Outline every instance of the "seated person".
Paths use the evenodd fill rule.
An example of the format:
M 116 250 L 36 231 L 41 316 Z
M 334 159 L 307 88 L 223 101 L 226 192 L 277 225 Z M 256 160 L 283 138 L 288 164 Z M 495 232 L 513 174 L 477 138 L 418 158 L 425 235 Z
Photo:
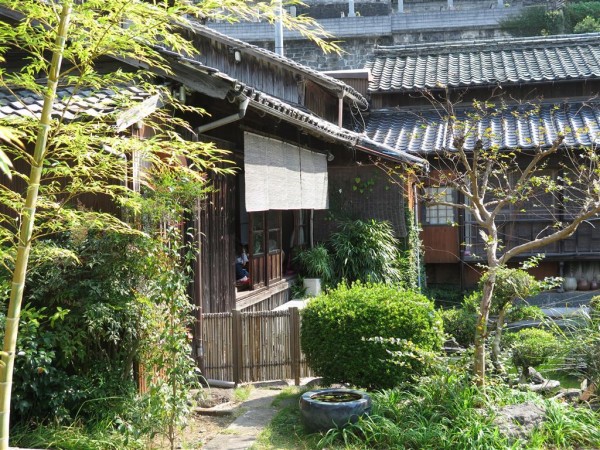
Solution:
M 249 281 L 248 277 L 249 273 L 245 268 L 244 270 L 243 264 L 240 262 L 236 261 L 235 267 L 236 271 L 236 282 L 239 283 L 243 283 Z
M 244 247 L 240 246 L 238 249 L 238 255 L 236 258 L 235 266 L 236 272 L 236 284 L 245 284 L 250 282 L 249 276 L 248 278 L 249 273 L 247 269 L 247 265 L 249 260 L 246 252 Z

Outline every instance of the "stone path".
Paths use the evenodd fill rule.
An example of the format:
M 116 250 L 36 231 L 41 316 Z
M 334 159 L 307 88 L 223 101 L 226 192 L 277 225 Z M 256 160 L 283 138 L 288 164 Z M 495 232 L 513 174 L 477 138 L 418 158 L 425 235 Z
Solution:
M 278 409 L 272 406 L 273 400 L 282 391 L 278 389 L 255 388 L 251 392 L 249 399 L 244 402 L 241 407 L 242 414 L 227 428 L 202 447 L 203 450 L 242 450 L 249 449 L 255 443 L 256 439 L 265 426 L 267 426 L 275 415 Z

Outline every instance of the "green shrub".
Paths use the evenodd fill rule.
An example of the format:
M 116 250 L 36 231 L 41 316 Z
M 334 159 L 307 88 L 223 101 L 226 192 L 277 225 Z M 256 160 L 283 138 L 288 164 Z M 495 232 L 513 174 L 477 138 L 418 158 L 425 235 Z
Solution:
M 466 308 L 451 308 L 446 310 L 442 310 L 442 315 L 445 332 L 451 337 L 453 337 L 462 347 L 468 347 L 474 344 L 475 329 L 477 320 L 476 314 Z
M 455 307 L 461 304 L 461 302 L 465 294 L 458 286 L 448 285 L 435 285 L 433 286 L 429 285 L 422 290 L 422 291 L 427 297 L 435 301 L 436 305 L 446 307 Z
M 440 349 L 443 341 L 442 322 L 431 301 L 420 294 L 388 285 L 356 283 L 350 287 L 342 285 L 311 301 L 302 313 L 302 348 L 311 367 L 323 378 L 325 383 L 346 383 L 370 389 L 391 387 L 428 370 L 428 363 L 420 358 L 420 353 Z M 396 342 L 387 342 L 384 338 L 395 338 Z M 396 353 L 393 357 L 390 353 L 405 351 L 400 355 Z
M 334 271 L 339 281 L 345 281 L 349 283 L 359 280 L 365 282 L 385 282 L 389 283 L 400 282 L 403 278 L 399 266 L 401 260 L 400 245 L 389 222 L 355 220 L 342 222 L 336 232 L 332 234 L 328 242 L 333 258 Z
M 540 307 L 533 305 L 523 304 L 519 304 L 512 308 L 507 312 L 506 319 L 507 323 L 520 321 L 525 320 L 536 320 L 542 319 L 544 315 Z
M 300 266 L 300 271 L 305 277 L 312 278 L 321 278 L 325 284 L 326 283 L 330 282 L 333 276 L 332 263 L 331 258 L 326 247 L 323 245 L 317 245 L 312 248 L 301 250 L 294 258 L 294 262 Z
M 512 343 L 512 359 L 515 366 L 521 369 L 523 374 L 527 373 L 528 367 L 537 367 L 544 363 L 559 350 L 559 343 L 557 337 L 552 333 L 542 329 L 532 328 L 526 328 L 510 335 L 510 340 Z
M 477 319 L 477 314 L 482 293 L 479 291 L 474 291 L 463 298 L 461 307 L 447 309 L 442 311 L 442 316 L 444 324 L 444 329 L 447 334 L 452 337 L 463 347 L 468 347 L 474 344 L 475 330 Z

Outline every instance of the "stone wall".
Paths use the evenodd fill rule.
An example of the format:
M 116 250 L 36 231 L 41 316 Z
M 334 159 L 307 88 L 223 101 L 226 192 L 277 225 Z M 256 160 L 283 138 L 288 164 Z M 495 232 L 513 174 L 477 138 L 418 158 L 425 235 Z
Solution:
M 348 16 L 349 10 L 348 1 L 344 2 L 318 2 L 296 7 L 297 14 L 304 14 L 316 18 L 321 19 L 338 18 Z M 392 11 L 391 3 L 388 1 L 368 1 L 354 2 L 354 10 L 356 15 L 363 16 L 382 16 L 389 15 Z
M 507 7 L 507 8 L 442 11 L 432 12 L 396 14 L 381 16 L 361 16 L 319 20 L 319 22 L 340 44 L 345 53 L 341 55 L 331 54 L 325 55 L 313 44 L 304 39 L 298 32 L 284 31 L 284 50 L 286 56 L 298 62 L 319 70 L 338 70 L 363 68 L 375 45 L 406 44 L 424 42 L 439 42 L 453 40 L 474 40 L 505 35 L 498 26 L 501 20 L 520 11 L 520 7 Z M 268 49 L 273 50 L 274 26 L 263 22 L 231 24 L 225 23 L 211 23 L 207 25 L 223 33 Z

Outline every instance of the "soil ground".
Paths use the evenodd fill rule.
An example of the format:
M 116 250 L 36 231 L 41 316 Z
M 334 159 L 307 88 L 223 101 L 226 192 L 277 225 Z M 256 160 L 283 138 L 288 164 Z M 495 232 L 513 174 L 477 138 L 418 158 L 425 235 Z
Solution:
M 235 411 L 232 415 L 218 416 L 212 416 L 204 415 L 194 412 L 189 419 L 188 425 L 179 433 L 175 447 L 176 449 L 189 450 L 193 450 L 200 449 L 215 436 L 225 429 L 235 420 L 236 416 Z M 199 402 L 199 406 L 210 407 L 223 403 L 229 402 L 233 402 L 233 389 L 211 388 L 204 389 L 205 399 Z M 154 450 L 165 450 L 170 449 L 169 440 L 161 436 L 154 439 L 150 448 Z

